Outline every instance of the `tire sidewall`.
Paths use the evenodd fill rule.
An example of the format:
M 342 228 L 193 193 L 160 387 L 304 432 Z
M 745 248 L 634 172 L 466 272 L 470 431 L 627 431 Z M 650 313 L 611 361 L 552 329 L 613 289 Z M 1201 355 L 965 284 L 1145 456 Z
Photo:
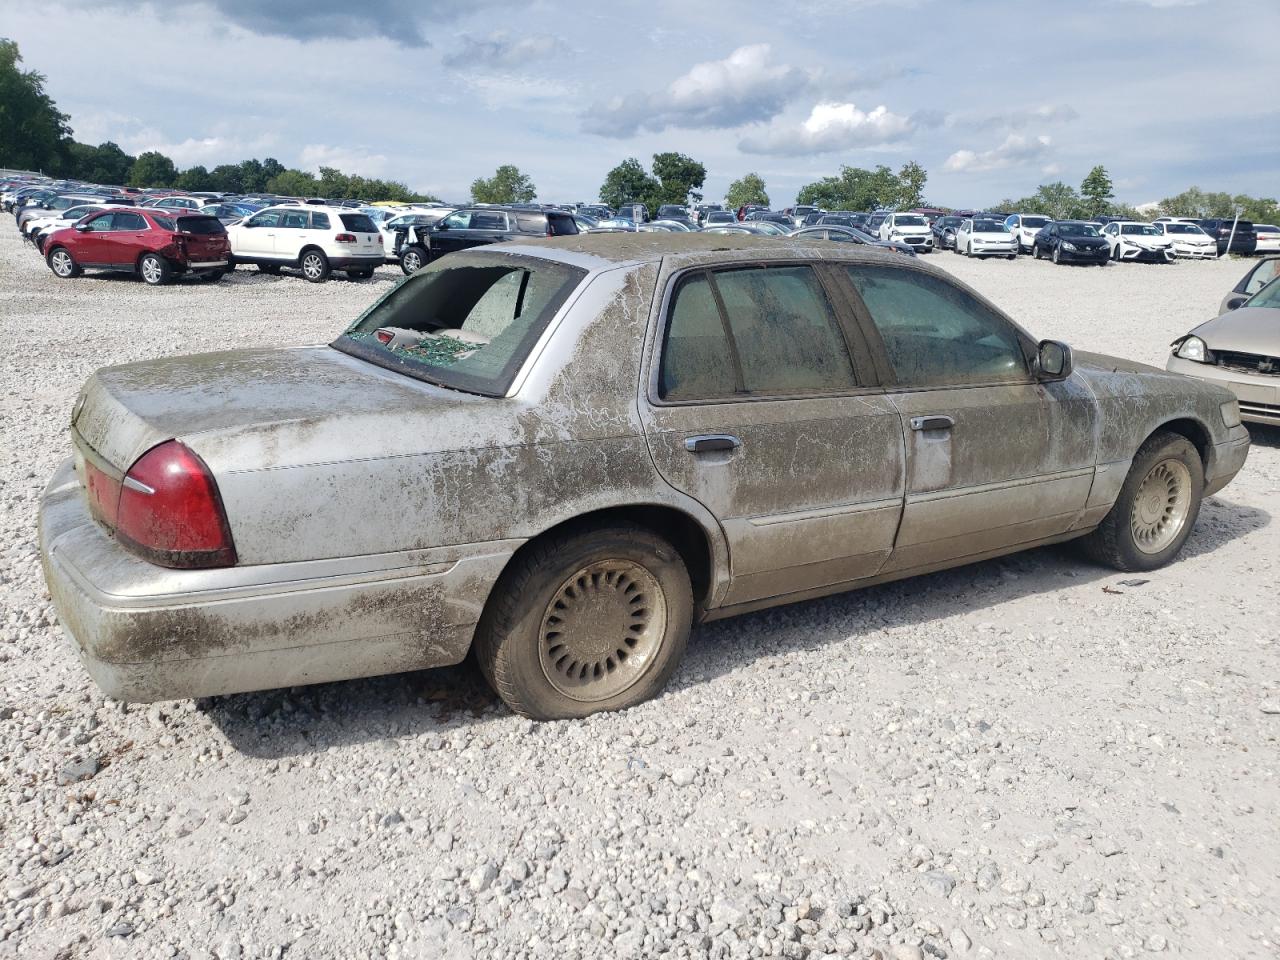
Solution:
M 310 282 L 321 283 L 329 278 L 331 270 L 328 259 L 322 251 L 312 249 L 302 254 L 298 261 L 299 267 L 303 272 L 304 278 Z M 316 276 L 311 276 L 306 273 L 305 265 L 308 260 L 317 257 L 321 266 Z
M 169 279 L 170 271 L 166 262 L 156 254 L 150 253 L 143 255 L 138 262 L 138 274 L 147 285 L 157 286 L 162 285 Z M 154 260 L 158 265 L 159 271 L 155 280 L 148 279 L 144 270 L 144 266 L 149 260 Z
M 1204 483 L 1203 466 L 1198 451 L 1186 438 L 1176 435 L 1167 435 L 1143 445 L 1136 456 L 1113 509 L 1117 511 L 1115 541 L 1117 551 L 1128 570 L 1152 570 L 1164 566 L 1176 557 L 1185 544 L 1195 526 L 1203 497 Z M 1176 459 L 1183 463 L 1190 473 L 1192 486 L 1192 500 L 1183 528 L 1175 540 L 1159 553 L 1149 554 L 1138 549 L 1132 537 L 1131 522 L 1136 503 L 1136 492 L 1155 464 L 1168 459 Z
M 555 552 L 553 560 L 536 566 L 523 586 L 515 605 L 516 615 L 501 643 L 504 666 L 503 679 L 514 687 L 514 692 L 530 716 L 541 719 L 581 718 L 595 713 L 621 709 L 648 700 L 664 687 L 683 658 L 692 623 L 693 599 L 687 569 L 678 552 L 664 540 L 646 530 L 609 528 L 577 535 Z M 625 560 L 643 565 L 661 584 L 666 602 L 666 627 L 663 640 L 647 672 L 632 686 L 610 698 L 589 702 L 575 701 L 556 690 L 545 677 L 538 653 L 543 616 L 547 607 L 566 579 L 584 566 L 604 560 Z

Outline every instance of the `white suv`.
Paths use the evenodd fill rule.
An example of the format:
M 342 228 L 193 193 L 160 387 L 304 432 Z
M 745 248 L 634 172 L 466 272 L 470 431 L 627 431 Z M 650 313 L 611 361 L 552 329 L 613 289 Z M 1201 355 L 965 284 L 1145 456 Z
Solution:
M 880 240 L 906 243 L 919 252 L 927 253 L 932 251 L 934 242 L 931 227 L 923 215 L 915 213 L 893 213 L 886 216 L 878 229 Z
M 283 266 L 299 268 L 307 280 L 318 283 L 327 280 L 334 269 L 343 270 L 353 279 L 369 278 L 384 261 L 382 238 L 377 226 L 366 214 L 347 208 L 311 206 L 275 206 L 260 211 L 245 220 L 227 227 L 234 264 L 253 263 L 266 273 L 277 273 Z
M 1010 232 L 1017 242 L 1019 252 L 1029 253 L 1033 251 L 1037 234 L 1052 221 L 1050 217 L 1036 214 L 1012 214 L 1004 221 Z

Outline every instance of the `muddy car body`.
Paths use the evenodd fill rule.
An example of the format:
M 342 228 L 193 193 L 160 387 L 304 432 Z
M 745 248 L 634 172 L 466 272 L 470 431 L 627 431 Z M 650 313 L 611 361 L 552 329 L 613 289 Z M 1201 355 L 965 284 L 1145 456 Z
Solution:
M 533 717 L 576 716 L 633 703 L 657 692 L 676 667 L 690 624 L 1090 534 L 1098 555 L 1129 569 L 1166 563 L 1188 535 L 1200 497 L 1225 485 L 1243 463 L 1249 442 L 1228 392 L 1156 369 L 1037 342 L 980 296 L 942 273 L 889 253 L 783 239 L 685 234 L 586 235 L 498 245 L 441 258 L 398 285 L 330 346 L 239 351 L 145 362 L 100 370 L 85 386 L 73 412 L 74 457 L 52 478 L 41 505 L 41 551 L 53 600 L 88 670 L 109 695 L 138 701 L 228 693 L 454 664 L 473 647 L 489 680 L 512 707 Z M 171 470 L 187 470 L 216 517 L 205 525 L 218 553 L 184 553 L 135 517 Z M 1144 484 L 1154 449 L 1184 481 L 1177 529 L 1165 524 L 1168 542 L 1144 554 L 1124 539 L 1152 494 Z M 919 311 L 954 312 L 959 333 Z

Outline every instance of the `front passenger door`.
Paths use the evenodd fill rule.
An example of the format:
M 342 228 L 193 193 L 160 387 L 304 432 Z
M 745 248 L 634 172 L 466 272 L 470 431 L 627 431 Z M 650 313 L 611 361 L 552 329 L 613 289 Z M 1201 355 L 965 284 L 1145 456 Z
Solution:
M 907 480 L 903 520 L 886 571 L 910 570 L 998 551 L 1065 533 L 1081 518 L 1092 483 L 1096 456 L 1097 404 L 1081 377 L 1043 384 L 1033 377 L 1029 360 L 1036 345 L 992 308 L 949 280 L 915 269 L 867 264 L 844 267 L 863 317 L 868 341 L 883 359 L 891 397 L 900 414 L 907 445 Z
M 456 251 L 466 245 L 467 233 L 470 226 L 472 215 L 471 211 L 457 211 L 444 218 L 437 229 L 430 233 L 430 246 L 433 257 Z

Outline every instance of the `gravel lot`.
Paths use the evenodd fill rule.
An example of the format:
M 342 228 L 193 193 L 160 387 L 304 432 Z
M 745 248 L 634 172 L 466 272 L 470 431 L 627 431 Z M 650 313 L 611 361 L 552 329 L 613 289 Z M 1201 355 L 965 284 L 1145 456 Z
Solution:
M 1238 480 L 1206 504 L 1182 559 L 1137 587 L 1059 547 L 702 627 L 666 696 L 625 713 L 539 726 L 508 714 L 469 667 L 203 701 L 127 707 L 100 697 L 61 636 L 43 586 L 34 534 L 38 494 L 69 446 L 63 429 L 78 385 L 99 365 L 225 347 L 326 341 L 400 274 L 388 267 L 366 282 L 309 283 L 242 270 L 216 286 L 189 282 L 158 290 L 121 276 L 59 282 L 8 224 L 0 227 L 0 333 L 4 341 L 0 483 L 0 957 L 451 957 L 1135 957 L 1150 952 L 1200 958 L 1280 957 L 1280 663 L 1275 600 L 1280 534 L 1270 515 L 1280 492 L 1280 431 L 1255 429 L 1253 454 Z M 946 253 L 929 258 L 977 286 L 1038 334 L 1162 366 L 1168 342 L 1208 316 L 1246 267 L 1241 261 L 1074 269 L 1029 260 L 972 262 Z

